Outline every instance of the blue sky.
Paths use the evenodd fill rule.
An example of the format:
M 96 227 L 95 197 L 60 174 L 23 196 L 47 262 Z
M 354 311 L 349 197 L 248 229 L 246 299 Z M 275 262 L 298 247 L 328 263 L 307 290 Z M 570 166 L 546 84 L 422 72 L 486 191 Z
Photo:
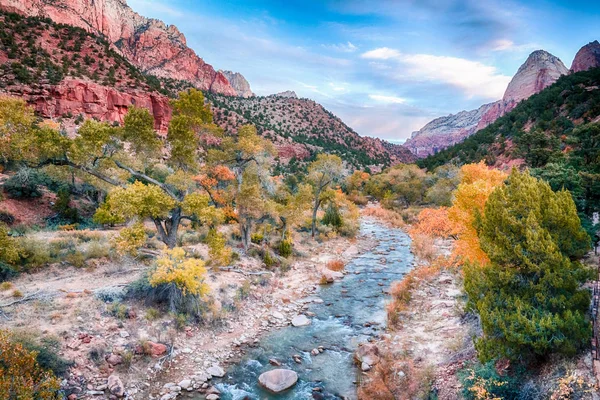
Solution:
M 206 61 L 216 68 L 237 71 L 246 76 L 255 94 L 266 95 L 292 89 L 300 96 L 314 99 L 339 116 L 360 134 L 402 142 L 432 118 L 474 108 L 500 98 L 512 76 L 533 50 L 544 49 L 557 56 L 569 67 L 577 50 L 586 43 L 600 38 L 600 2 L 570 1 L 454 0 L 326 0 L 320 1 L 218 0 L 128 0 L 128 4 L 142 15 L 161 19 L 167 23 L 176 25 L 186 36 L 189 45 Z

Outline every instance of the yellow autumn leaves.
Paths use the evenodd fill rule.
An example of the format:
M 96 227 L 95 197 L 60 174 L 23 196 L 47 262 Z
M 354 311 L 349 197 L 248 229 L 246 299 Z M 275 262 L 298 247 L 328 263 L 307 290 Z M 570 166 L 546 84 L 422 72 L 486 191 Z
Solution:
M 156 260 L 156 268 L 149 278 L 149 283 L 154 287 L 164 284 L 173 284 L 185 295 L 204 296 L 208 291 L 208 285 L 204 282 L 206 270 L 204 261 L 194 258 L 188 258 L 184 249 L 179 247 L 175 247 L 164 251 L 162 255 Z

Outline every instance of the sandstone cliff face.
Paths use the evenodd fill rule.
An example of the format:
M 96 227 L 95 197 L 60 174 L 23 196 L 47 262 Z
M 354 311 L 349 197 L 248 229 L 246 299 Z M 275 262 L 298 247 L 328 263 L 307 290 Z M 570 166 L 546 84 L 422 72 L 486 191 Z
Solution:
M 41 16 L 48 17 L 57 22 L 81 27 L 89 31 L 105 35 L 122 53 L 128 60 L 145 72 L 158 76 L 188 81 L 200 89 L 233 96 L 238 94 L 225 76 L 206 63 L 187 46 L 185 36 L 174 26 L 166 26 L 162 21 L 146 18 L 133 11 L 124 0 L 0 0 L 0 6 L 6 10 L 30 16 Z
M 517 103 L 527 98 L 536 93 L 538 93 L 558 80 L 561 75 L 567 75 L 569 71 L 560 59 L 545 51 L 538 50 L 533 52 L 519 69 L 509 84 L 503 98 L 504 102 L 511 101 Z
M 4 90 L 8 93 L 21 97 L 34 107 L 37 113 L 42 117 L 49 118 L 75 117 L 81 114 L 89 118 L 93 118 L 103 121 L 122 123 L 129 107 L 134 106 L 148 109 L 154 116 L 156 131 L 166 133 L 171 116 L 171 110 L 168 98 L 159 94 L 142 91 L 123 92 L 116 89 L 104 86 L 88 80 L 68 78 L 56 85 L 41 85 L 35 88 L 30 86 L 18 85 L 9 86 Z
M 424 157 L 433 154 L 442 149 L 464 140 L 468 136 L 475 132 L 484 115 L 499 102 L 482 105 L 478 110 L 464 111 L 435 119 L 424 126 L 421 130 L 414 132 L 409 140 L 403 145 L 410 149 L 412 153 L 420 157 Z
M 509 84 L 502 99 L 496 102 L 484 105 L 476 110 L 466 111 L 435 119 L 418 131 L 413 133 L 411 137 L 405 144 L 417 157 L 426 157 L 463 140 L 477 131 L 486 127 L 511 110 L 521 101 L 553 84 L 562 75 L 570 73 L 560 59 L 543 50 L 533 51 L 519 69 Z
M 229 71 L 218 71 L 225 76 L 233 88 L 235 89 L 237 96 L 246 98 L 255 96 L 254 95 L 247 80 L 240 73 Z
M 578 72 L 587 70 L 591 68 L 595 68 L 600 67 L 600 43 L 596 40 L 582 47 L 577 53 L 572 64 L 571 69 L 572 72 Z

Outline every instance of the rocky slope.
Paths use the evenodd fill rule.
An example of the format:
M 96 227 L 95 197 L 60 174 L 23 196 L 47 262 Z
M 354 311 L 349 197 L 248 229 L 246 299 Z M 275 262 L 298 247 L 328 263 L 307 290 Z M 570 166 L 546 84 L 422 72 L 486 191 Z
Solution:
M 164 94 L 168 89 L 155 79 L 150 79 L 110 48 L 109 43 L 83 29 L 56 24 L 51 21 L 4 14 L 0 11 L 0 92 L 22 98 L 35 107 L 38 115 L 48 118 L 60 119 L 65 121 L 86 118 L 95 118 L 102 121 L 121 122 L 130 106 L 146 107 L 154 116 L 157 130 L 165 132 L 171 116 L 169 98 Z
M 254 96 L 254 95 L 247 80 L 240 73 L 229 71 L 218 71 L 226 77 L 236 92 L 237 96 L 246 98 Z
M 293 159 L 300 161 L 309 159 L 319 152 L 339 154 L 347 163 L 355 167 L 368 167 L 374 171 L 396 163 L 414 161 L 414 156 L 405 147 L 389 143 L 379 139 L 360 136 L 333 114 L 312 100 L 278 96 L 243 98 L 209 94 L 208 99 L 213 105 L 213 113 L 215 121 L 228 132 L 235 133 L 240 125 L 251 123 L 257 126 L 259 133 L 273 141 L 278 149 L 281 162 L 286 163 Z
M 101 34 L 117 47 L 124 57 L 144 72 L 160 77 L 191 82 L 197 88 L 227 95 L 236 96 L 237 92 L 224 74 L 215 70 L 187 46 L 185 36 L 174 26 L 168 26 L 159 20 L 146 18 L 135 12 L 128 6 L 125 0 L 0 0 L 0 8 L 28 16 L 50 17 L 53 21 L 83 28 L 90 32 Z
M 583 71 L 593 68 L 600 67 L 600 42 L 596 41 L 591 42 L 581 48 L 577 53 L 572 64 L 571 69 L 572 72 L 576 72 Z
M 519 69 L 509 84 L 502 99 L 496 102 L 483 105 L 478 110 L 465 111 L 436 119 L 426 125 L 421 130 L 414 132 L 409 140 L 405 144 L 416 156 L 423 157 L 433 154 L 447 147 L 460 142 L 474 133 L 486 127 L 500 117 L 510 111 L 521 101 L 553 84 L 562 75 L 567 75 L 569 71 L 560 59 L 543 50 L 537 50 L 530 54 L 527 60 Z

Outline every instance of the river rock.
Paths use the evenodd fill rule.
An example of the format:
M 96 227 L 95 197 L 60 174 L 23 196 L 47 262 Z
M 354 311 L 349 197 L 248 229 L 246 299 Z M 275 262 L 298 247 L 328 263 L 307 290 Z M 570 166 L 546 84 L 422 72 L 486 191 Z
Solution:
M 186 390 L 191 390 L 192 388 L 192 383 L 191 379 L 185 379 L 181 381 L 180 381 L 178 385 L 179 386 L 183 389 Z
M 259 384 L 274 393 L 279 393 L 286 390 L 290 388 L 296 384 L 298 379 L 297 373 L 291 370 L 285 369 L 275 369 L 264 373 L 259 376 Z
M 294 317 L 291 322 L 294 327 L 299 327 L 306 326 L 311 324 L 311 320 L 306 317 L 305 315 L 301 314 Z
M 344 275 L 340 272 L 328 270 L 329 269 L 325 269 L 321 271 L 322 276 L 321 281 L 324 281 L 328 283 L 332 283 L 336 280 L 342 279 Z
M 359 345 L 355 355 L 356 360 L 361 363 L 361 369 L 364 362 L 369 366 L 375 366 L 379 361 L 379 349 L 376 344 L 370 343 L 363 343 Z
M 219 399 L 219 395 L 212 393 L 214 394 L 210 394 L 206 396 L 206 400 L 217 400 Z
M 273 317 L 277 319 L 284 319 L 284 315 L 280 312 L 276 311 L 273 311 L 272 314 Z
M 112 395 L 119 397 L 123 397 L 125 394 L 125 390 L 124 386 L 122 382 L 118 376 L 113 374 L 108 377 L 107 385 L 109 390 Z
M 217 365 L 214 365 L 207 369 L 207 373 L 214 377 L 222 377 L 225 375 L 225 371 L 221 367 Z

